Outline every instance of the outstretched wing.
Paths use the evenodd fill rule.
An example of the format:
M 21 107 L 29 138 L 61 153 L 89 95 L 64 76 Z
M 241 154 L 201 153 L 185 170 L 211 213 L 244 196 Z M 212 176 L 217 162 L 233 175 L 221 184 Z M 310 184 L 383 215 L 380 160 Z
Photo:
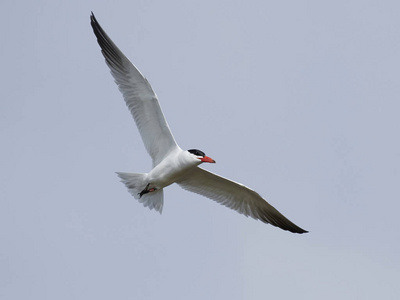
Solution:
M 153 166 L 157 165 L 170 151 L 178 147 L 163 114 L 157 97 L 151 86 L 147 80 L 141 73 L 118 48 L 108 36 L 99 24 L 92 12 L 91 19 L 91 25 L 96 36 L 106 62 L 110 69 L 112 74 L 135 121 L 138 128 L 146 149 L 153 161 Z
M 257 193 L 244 185 L 237 183 L 197 167 L 193 169 L 193 172 L 189 173 L 184 180 L 177 182 L 181 187 L 189 191 L 205 196 L 242 214 L 260 220 L 265 223 L 269 223 L 284 230 L 290 231 L 294 233 L 306 233 L 307 231 L 299 227 L 293 223 L 267 202 Z

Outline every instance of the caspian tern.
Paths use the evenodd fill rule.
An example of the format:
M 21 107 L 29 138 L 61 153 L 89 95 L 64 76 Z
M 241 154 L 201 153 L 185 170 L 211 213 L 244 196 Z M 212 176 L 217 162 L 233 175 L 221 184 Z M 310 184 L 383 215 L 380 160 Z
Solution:
M 202 151 L 195 149 L 185 151 L 178 146 L 170 130 L 162 111 L 157 97 L 148 81 L 141 73 L 118 48 L 101 27 L 92 12 L 90 19 L 93 30 L 106 62 L 136 123 L 146 149 L 153 161 L 153 169 L 147 174 L 116 172 L 132 195 L 144 205 L 161 213 L 163 206 L 163 189 L 175 182 L 186 190 L 205 196 L 242 214 L 294 233 L 306 233 L 307 231 L 294 224 L 267 202 L 257 193 L 248 187 L 207 171 L 198 166 L 203 163 L 216 163 L 213 159 L 207 156 Z

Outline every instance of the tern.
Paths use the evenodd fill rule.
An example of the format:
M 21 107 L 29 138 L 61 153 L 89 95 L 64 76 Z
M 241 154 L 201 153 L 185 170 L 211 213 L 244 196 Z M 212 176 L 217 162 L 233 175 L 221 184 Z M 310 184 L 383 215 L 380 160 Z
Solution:
M 213 159 L 205 155 L 203 151 L 195 149 L 183 150 L 178 146 L 172 134 L 162 111 L 156 94 L 147 80 L 142 74 L 118 48 L 102 28 L 92 12 L 90 17 L 93 30 L 102 53 L 114 79 L 135 121 L 146 149 L 152 159 L 153 168 L 148 174 L 116 172 L 133 196 L 142 204 L 161 213 L 163 208 L 163 189 L 171 184 L 176 183 L 184 189 L 205 196 L 242 214 L 291 232 L 300 234 L 308 232 L 294 224 L 253 190 L 239 183 L 230 180 L 205 170 L 198 166 L 203 163 L 216 163 Z

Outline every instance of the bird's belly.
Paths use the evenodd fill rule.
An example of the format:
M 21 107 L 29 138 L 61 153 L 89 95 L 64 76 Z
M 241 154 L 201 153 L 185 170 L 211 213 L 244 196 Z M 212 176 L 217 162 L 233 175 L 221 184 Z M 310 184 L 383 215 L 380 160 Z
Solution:
M 156 188 L 162 188 L 170 185 L 180 179 L 187 172 L 189 167 L 179 167 L 168 165 L 164 165 L 160 164 L 150 171 L 149 176 L 149 183 Z

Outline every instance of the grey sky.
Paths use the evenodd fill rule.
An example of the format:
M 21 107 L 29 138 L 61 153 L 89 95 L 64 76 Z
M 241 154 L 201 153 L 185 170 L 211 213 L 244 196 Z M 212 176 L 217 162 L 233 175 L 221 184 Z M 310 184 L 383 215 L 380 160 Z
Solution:
M 2 29 L 0 111 L 0 299 L 289 299 L 398 299 L 400 295 L 400 241 L 398 212 L 400 195 L 399 86 L 400 65 L 399 4 L 394 1 L 337 1 L 329 4 L 318 1 L 178 1 L 70 1 L 62 3 L 41 0 L 20 2 L 2 1 L 0 24 Z M 166 188 L 164 211 L 161 216 L 138 203 L 118 180 L 115 171 L 147 172 L 151 163 L 132 119 L 102 57 L 89 23 L 90 10 L 114 41 L 148 78 L 156 92 L 175 138 L 182 148 L 200 148 L 218 162 L 207 169 L 252 187 L 292 221 L 311 232 L 305 235 L 295 235 L 244 217 L 210 200 L 173 186 Z

